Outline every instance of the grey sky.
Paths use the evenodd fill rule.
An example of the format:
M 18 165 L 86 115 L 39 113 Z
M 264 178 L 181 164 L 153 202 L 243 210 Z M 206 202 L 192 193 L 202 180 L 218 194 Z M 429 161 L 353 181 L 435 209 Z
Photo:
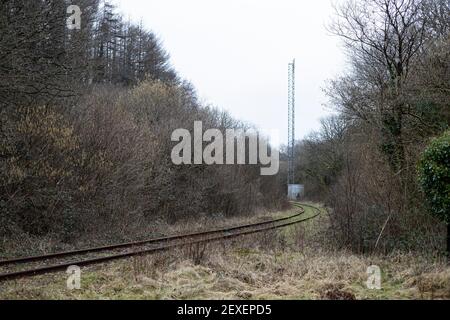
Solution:
M 171 61 L 176 70 L 195 85 L 201 98 L 205 101 L 228 111 L 235 117 L 252 123 L 262 130 L 279 130 L 282 144 L 287 141 L 287 77 L 288 63 L 295 57 L 297 66 L 297 105 L 296 136 L 301 138 L 319 127 L 319 119 L 330 112 L 322 105 L 327 101 L 322 91 L 326 80 L 334 77 L 343 69 L 344 59 L 339 39 L 329 36 L 325 28 L 332 14 L 331 0 L 280 0 L 276 1 L 256 0 L 115 0 L 122 13 L 134 21 L 142 20 L 144 26 L 158 34 L 171 55 Z

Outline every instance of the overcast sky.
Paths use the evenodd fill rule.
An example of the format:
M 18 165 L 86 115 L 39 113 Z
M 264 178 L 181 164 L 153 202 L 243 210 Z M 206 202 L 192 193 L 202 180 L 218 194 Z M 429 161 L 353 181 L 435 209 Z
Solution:
M 144 0 L 114 0 L 122 13 L 133 21 L 142 21 L 144 26 L 152 30 L 160 37 L 171 56 L 171 62 L 180 75 L 194 84 L 203 101 L 229 111 L 236 118 L 250 122 L 262 130 L 279 130 L 282 144 L 287 142 L 287 77 L 288 63 L 295 57 L 297 66 L 296 138 L 301 138 L 319 127 L 320 118 L 326 116 L 330 111 L 322 105 L 328 101 L 322 91 L 327 81 L 343 71 L 344 59 L 339 39 L 328 34 L 325 27 L 331 18 L 333 10 L 331 0 Z

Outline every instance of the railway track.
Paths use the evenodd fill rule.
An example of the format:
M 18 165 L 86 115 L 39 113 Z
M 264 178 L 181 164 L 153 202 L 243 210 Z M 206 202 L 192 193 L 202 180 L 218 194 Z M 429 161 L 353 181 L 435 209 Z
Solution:
M 306 204 L 294 203 L 292 204 L 299 209 L 298 213 L 287 217 L 256 223 L 201 232 L 156 238 L 142 241 L 123 243 L 107 246 L 96 247 L 79 250 L 68 251 L 36 256 L 24 257 L 0 261 L 0 266 L 8 271 L 4 273 L 0 273 L 0 282 L 38 275 L 50 273 L 64 270 L 73 265 L 80 266 L 87 266 L 135 256 L 139 256 L 168 250 L 172 248 L 211 242 L 216 242 L 247 235 L 254 234 L 298 224 L 315 218 L 321 213 L 320 209 Z M 311 207 L 316 213 L 305 218 L 303 216 L 305 212 L 305 207 Z M 91 255 L 94 253 L 98 254 L 98 256 L 81 259 L 81 256 Z M 32 265 L 36 263 L 40 263 L 37 265 Z

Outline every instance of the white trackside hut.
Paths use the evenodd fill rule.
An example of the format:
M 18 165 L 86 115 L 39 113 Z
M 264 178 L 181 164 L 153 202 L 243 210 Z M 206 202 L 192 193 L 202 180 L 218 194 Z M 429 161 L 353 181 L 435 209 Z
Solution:
M 304 185 L 296 184 L 289 184 L 288 187 L 288 198 L 291 200 L 296 200 L 301 199 L 304 195 Z

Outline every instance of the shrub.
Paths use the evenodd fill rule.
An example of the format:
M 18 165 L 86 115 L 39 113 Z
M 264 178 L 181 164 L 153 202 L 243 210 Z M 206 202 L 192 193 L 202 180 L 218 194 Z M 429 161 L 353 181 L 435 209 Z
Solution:
M 447 255 L 450 259 L 450 131 L 446 131 L 441 137 L 434 139 L 424 153 L 419 163 L 419 184 L 425 195 L 426 201 L 431 213 L 436 216 L 447 224 Z
M 450 224 L 450 131 L 447 131 L 440 137 L 433 140 L 423 154 L 419 164 L 419 184 L 425 195 L 426 201 L 430 209 L 431 213 L 435 215 L 446 223 Z
M 4 118 L 2 123 L 11 129 L 5 135 L 0 148 L 0 152 L 4 157 L 0 174 L 0 183 L 2 187 L 0 198 L 2 205 L 2 220 L 9 223 L 6 225 L 13 228 L 12 224 L 29 233 L 39 235 L 54 232 L 62 233 L 66 230 L 57 229 L 68 221 L 68 217 L 75 217 L 66 205 L 72 201 L 73 194 L 71 190 L 77 179 L 75 173 L 75 159 L 79 151 L 79 141 L 72 127 L 59 112 L 52 108 L 42 106 L 34 108 L 19 108 L 13 117 Z

